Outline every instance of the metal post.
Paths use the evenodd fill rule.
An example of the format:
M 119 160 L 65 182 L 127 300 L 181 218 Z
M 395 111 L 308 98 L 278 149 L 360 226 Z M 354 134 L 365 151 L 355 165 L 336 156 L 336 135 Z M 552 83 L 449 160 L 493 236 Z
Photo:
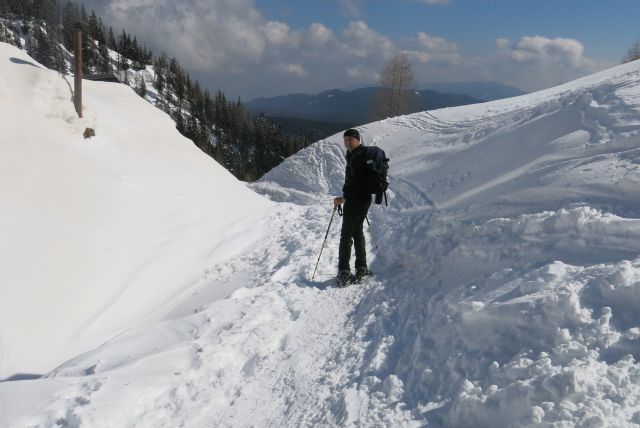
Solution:
M 312 280 L 314 279 L 321 256 L 327 237 L 337 208 L 338 207 L 334 206 L 332 215 L 323 241 L 318 259 L 317 263 L 316 263 L 314 271 L 312 276 Z
M 379 247 L 372 230 L 371 225 L 369 221 L 367 216 L 365 216 L 366 221 L 368 225 L 373 241 L 379 255 L 381 264 L 384 264 L 384 260 L 383 259 L 382 254 Z
M 83 71 L 82 48 L 82 30 L 80 26 L 77 26 L 74 31 L 74 102 L 75 108 L 80 118 L 82 118 L 82 76 Z

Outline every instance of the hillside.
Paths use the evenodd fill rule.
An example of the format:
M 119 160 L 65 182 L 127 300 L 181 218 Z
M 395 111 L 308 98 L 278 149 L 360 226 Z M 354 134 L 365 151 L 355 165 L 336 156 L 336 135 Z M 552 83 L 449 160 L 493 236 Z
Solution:
M 85 79 L 92 79 L 97 75 L 115 76 L 173 119 L 177 130 L 205 153 L 216 160 L 239 179 L 249 181 L 255 180 L 290 155 L 314 141 L 310 134 L 286 135 L 281 131 L 282 127 L 263 116 L 254 117 L 249 113 L 240 99 L 231 100 L 220 90 L 213 93 L 192 78 L 176 59 L 162 53 L 157 56 L 133 35 L 124 30 L 116 36 L 112 28 L 105 26 L 101 18 L 92 11 L 88 14 L 84 6 L 70 1 L 44 0 L 40 1 L 0 0 L 0 42 L 10 43 L 22 49 L 47 68 L 66 74 L 72 72 L 73 33 L 76 23 L 83 22 L 83 70 Z
M 0 383 L 0 426 L 118 426 L 155 427 L 196 426 L 406 426 L 411 427 L 634 426 L 640 423 L 640 316 L 640 257 L 640 62 L 633 62 L 548 90 L 510 99 L 396 117 L 361 127 L 366 142 L 382 147 L 391 159 L 390 207 L 373 206 L 369 217 L 384 254 L 384 263 L 369 244 L 370 264 L 376 275 L 364 284 L 334 289 L 339 225 L 333 225 L 315 282 L 309 279 L 331 214 L 330 196 L 338 194 L 343 180 L 344 157 L 340 133 L 299 151 L 250 187 L 275 202 L 270 205 L 234 181 L 224 182 L 233 203 L 218 200 L 198 212 L 209 221 L 192 221 L 193 239 L 218 248 L 212 229 L 225 228 L 250 203 L 252 224 L 237 229 L 242 251 L 212 257 L 204 273 L 194 264 L 173 271 L 166 259 L 150 260 L 147 268 L 170 269 L 175 275 L 137 277 L 136 286 L 155 289 L 158 278 L 178 290 L 163 316 L 125 327 L 108 341 L 57 366 L 35 349 L 19 352 L 25 363 L 13 360 L 14 373 L 39 363 L 41 378 Z M 96 86 L 92 99 L 96 131 L 106 127 L 105 141 L 69 143 L 71 151 L 105 148 L 83 173 L 93 180 L 111 165 L 107 153 L 120 147 L 108 132 L 132 132 L 126 121 L 103 106 L 117 95 Z M 109 230 L 123 220 L 143 217 L 147 206 L 117 199 L 99 206 L 98 213 L 110 207 L 119 214 L 76 221 L 78 231 Z M 83 128 L 68 116 L 30 113 L 29 144 L 54 144 L 41 136 Z M 17 87 L 8 90 L 35 99 L 48 88 L 65 88 L 52 82 L 30 89 L 46 72 L 14 61 L 7 68 Z M 64 220 L 68 214 L 43 205 L 36 217 L 17 216 L 10 229 L 15 243 L 46 218 Z M 41 238 L 13 257 L 24 266 L 3 284 L 3 297 L 16 281 L 22 286 L 43 283 L 26 266 Z M 150 180 L 142 190 L 163 197 L 156 200 L 154 224 L 175 208 L 173 189 Z M 26 212 L 50 193 L 50 187 L 36 186 L 31 193 L 20 192 L 9 204 Z M 37 343 L 47 339 L 38 329 L 22 330 L 23 323 L 1 321 L 3 336 L 21 333 L 26 341 Z M 137 138 L 118 155 L 137 163 L 157 153 L 128 152 L 152 139 Z M 0 139 L 18 157 L 12 165 L 31 165 L 29 146 L 10 145 L 16 139 Z M 3 166 L 1 172 L 29 184 L 36 170 Z M 174 241 L 159 240 L 160 249 L 183 255 L 193 246 L 175 246 Z M 163 170 L 165 175 L 187 176 L 201 170 L 187 154 L 189 170 Z M 105 181 L 101 196 L 121 189 L 119 179 Z M 56 176 L 56 164 L 39 163 L 49 179 Z M 16 120 L 3 123 L 16 136 L 24 128 Z M 67 284 L 51 283 L 51 295 L 64 295 Z M 149 237 L 133 234 L 127 244 L 135 246 Z M 111 252 L 97 251 L 99 261 L 115 260 Z M 2 48 L 0 62 L 18 54 Z M 60 254 L 59 248 L 44 248 L 42 255 Z M 196 202 L 208 201 L 195 187 Z M 208 214 L 241 207 L 223 216 Z M 136 98 L 120 92 L 122 103 Z M 76 307 L 87 297 L 74 294 Z M 60 96 L 55 105 L 68 103 L 67 96 Z M 201 174 L 218 174 L 213 165 Z M 47 318 L 34 313 L 31 321 Z M 23 316 L 16 308 L 11 317 Z
M 125 329 L 163 317 L 172 306 L 171 301 L 215 261 L 240 252 L 253 242 L 244 233 L 249 222 L 259 240 L 259 217 L 270 206 L 176 131 L 172 119 L 140 98 L 128 86 L 84 81 L 84 119 L 78 119 L 71 100 L 70 79 L 42 67 L 18 48 L 0 43 L 0 80 L 13 83 L 0 88 L 3 112 L 0 118 L 0 191 L 4 208 L 0 214 L 0 273 L 0 379 L 21 373 L 43 373 L 71 357 L 99 345 Z M 95 129 L 96 137 L 84 141 L 82 134 L 87 126 Z M 236 238 L 239 229 L 243 231 L 242 241 Z

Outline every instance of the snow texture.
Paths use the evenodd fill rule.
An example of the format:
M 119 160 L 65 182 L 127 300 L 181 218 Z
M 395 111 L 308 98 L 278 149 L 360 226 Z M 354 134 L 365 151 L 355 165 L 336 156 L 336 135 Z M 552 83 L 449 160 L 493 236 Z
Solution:
M 368 255 L 374 278 L 342 290 L 334 287 L 339 225 L 334 223 L 314 282 L 310 278 L 331 213 L 330 196 L 340 194 L 345 157 L 339 134 L 304 149 L 251 186 L 253 194 L 171 129 L 171 122 L 128 89 L 106 84 L 87 86 L 87 119 L 74 119 L 64 82 L 54 73 L 9 61 L 9 56 L 29 61 L 19 50 L 0 44 L 1 75 L 13 85 L 0 88 L 0 99 L 12 108 L 2 124 L 0 171 L 2 236 L 0 322 L 2 374 L 37 373 L 44 377 L 0 382 L 0 426 L 134 426 L 151 427 L 200 426 L 621 427 L 640 425 L 640 163 L 640 62 L 629 63 L 555 88 L 507 100 L 400 116 L 360 127 L 365 143 L 381 146 L 391 160 L 390 206 L 370 209 L 371 226 L 382 249 L 384 264 L 368 239 Z M 78 135 L 87 123 L 95 125 L 97 138 L 84 142 Z

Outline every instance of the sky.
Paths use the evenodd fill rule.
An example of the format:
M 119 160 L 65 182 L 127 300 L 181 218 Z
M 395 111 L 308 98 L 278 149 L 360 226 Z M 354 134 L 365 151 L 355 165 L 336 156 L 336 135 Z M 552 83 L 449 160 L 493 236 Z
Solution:
M 495 81 L 514 86 L 529 92 L 553 86 L 619 64 L 626 50 L 640 34 L 640 2 L 631 0 L 249 0 L 85 0 L 86 8 L 95 10 L 116 33 L 123 28 L 135 35 L 157 54 L 163 51 L 177 58 L 188 72 L 210 90 L 220 89 L 229 96 L 248 100 L 259 97 L 299 93 L 316 93 L 333 88 L 347 88 L 375 84 L 384 65 L 394 54 L 403 51 L 409 55 L 421 89 L 428 89 L 428 81 Z

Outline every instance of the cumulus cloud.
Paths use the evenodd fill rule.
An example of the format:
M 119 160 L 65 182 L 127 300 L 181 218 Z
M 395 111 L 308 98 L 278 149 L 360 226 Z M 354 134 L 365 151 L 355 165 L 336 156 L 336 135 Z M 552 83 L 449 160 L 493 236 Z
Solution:
M 367 58 L 373 52 L 383 58 L 387 58 L 392 55 L 395 49 L 395 45 L 393 41 L 387 37 L 378 33 L 370 28 L 363 19 L 355 21 L 351 21 L 342 34 L 342 47 L 345 53 L 357 58 Z
M 274 22 L 268 23 L 250 0 L 193 0 L 181 2 L 175 2 L 171 0 L 112 0 L 103 7 L 106 21 L 133 31 L 150 45 L 154 47 L 159 47 L 178 56 L 185 66 L 197 70 L 238 68 L 255 58 L 261 58 L 271 38 L 276 41 L 288 32 L 288 26 Z
M 274 45 L 280 45 L 287 44 L 294 47 L 298 46 L 301 38 L 300 33 L 296 31 L 292 32 L 288 24 L 276 21 L 269 21 L 264 25 L 262 26 L 262 30 L 270 43 Z
M 443 38 L 429 35 L 423 32 L 419 32 L 416 38 L 417 43 L 430 51 L 439 52 L 453 52 L 458 50 L 458 46 L 454 43 L 447 40 Z
M 320 23 L 312 23 L 309 28 L 308 33 L 308 37 L 311 43 L 316 46 L 320 45 L 324 45 L 328 42 L 333 38 L 333 32 L 329 28 L 324 25 Z
M 560 64 L 571 67 L 591 66 L 593 62 L 584 56 L 584 46 L 578 40 L 565 38 L 556 38 L 552 39 L 541 36 L 525 36 L 518 41 L 514 46 L 511 53 L 511 58 L 517 63 L 543 63 Z
M 455 43 L 440 37 L 430 35 L 423 32 L 419 32 L 413 41 L 417 49 L 412 49 L 405 51 L 411 56 L 420 63 L 424 64 L 429 63 L 433 65 L 454 65 L 460 63 L 461 57 L 459 50 L 459 46 Z
M 114 30 L 125 28 L 158 54 L 163 51 L 178 58 L 187 71 L 211 89 L 220 88 L 232 96 L 252 97 L 285 93 L 295 91 L 308 93 L 354 84 L 376 81 L 386 61 L 402 49 L 413 59 L 415 75 L 420 81 L 447 80 L 496 80 L 533 90 L 563 82 L 603 68 L 611 64 L 600 64 L 588 58 L 583 44 L 574 39 L 527 36 L 514 41 L 503 38 L 494 39 L 495 53 L 481 56 L 472 55 L 452 40 L 421 31 L 409 39 L 393 39 L 371 27 L 364 19 L 353 19 L 344 27 L 330 27 L 322 21 L 294 28 L 290 22 L 266 17 L 257 7 L 255 0 L 185 0 L 178 2 L 167 0 L 85 0 L 87 7 L 95 9 Z M 344 1 L 357 6 L 366 0 Z M 429 4 L 443 4 L 448 2 L 436 0 Z

